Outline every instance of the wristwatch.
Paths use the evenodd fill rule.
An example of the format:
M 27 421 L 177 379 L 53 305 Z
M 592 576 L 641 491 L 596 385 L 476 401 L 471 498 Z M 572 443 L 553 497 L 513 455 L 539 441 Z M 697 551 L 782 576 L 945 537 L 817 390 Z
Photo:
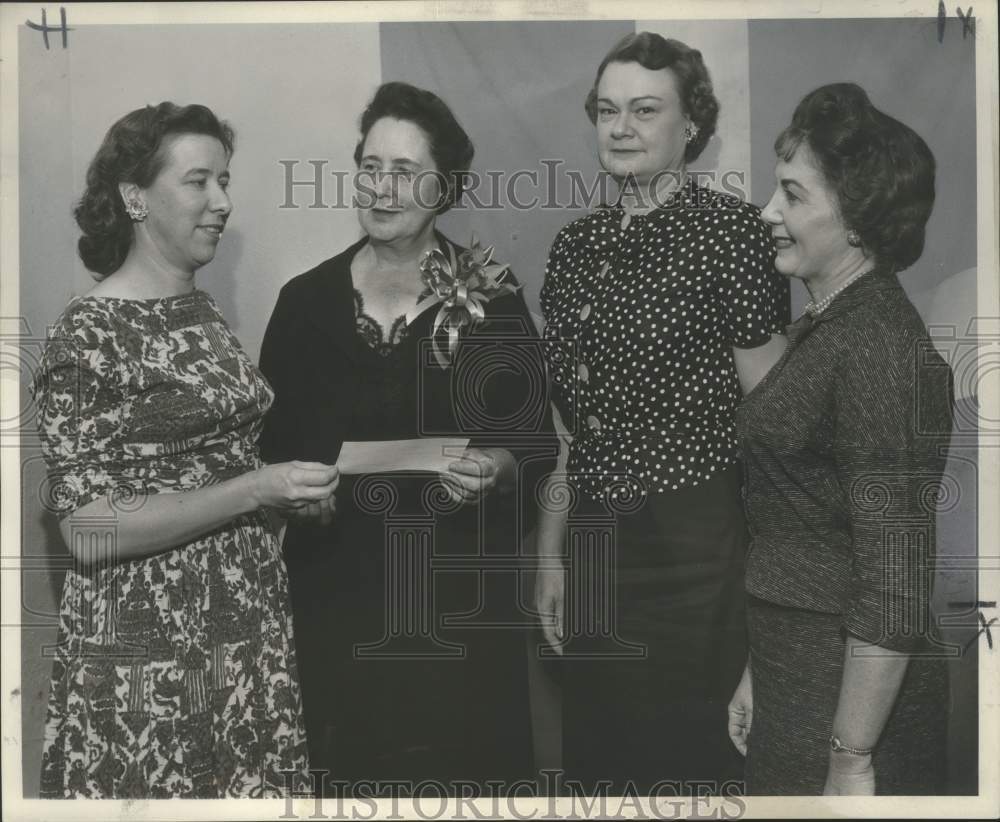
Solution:
M 835 734 L 830 737 L 830 748 L 832 752 L 843 752 L 858 756 L 871 755 L 874 749 L 865 749 L 855 748 L 845 745 L 841 741 Z

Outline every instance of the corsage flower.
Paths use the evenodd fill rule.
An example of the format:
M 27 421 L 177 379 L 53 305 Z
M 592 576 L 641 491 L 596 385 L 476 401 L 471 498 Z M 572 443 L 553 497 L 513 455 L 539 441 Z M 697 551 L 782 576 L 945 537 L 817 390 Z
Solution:
M 461 329 L 473 326 L 485 318 L 484 305 L 497 296 L 516 293 L 519 287 L 503 281 L 509 273 L 509 266 L 492 262 L 493 245 L 483 249 L 474 234 L 470 246 L 456 257 L 453 247 L 448 246 L 448 257 L 438 248 L 426 252 L 419 265 L 423 281 L 431 293 L 416 305 L 416 315 L 436 304 L 441 305 L 433 324 L 433 334 L 435 338 L 442 327 L 447 333 L 447 347 L 443 348 L 436 340 L 433 346 L 434 356 L 443 369 L 449 365 L 457 348 Z

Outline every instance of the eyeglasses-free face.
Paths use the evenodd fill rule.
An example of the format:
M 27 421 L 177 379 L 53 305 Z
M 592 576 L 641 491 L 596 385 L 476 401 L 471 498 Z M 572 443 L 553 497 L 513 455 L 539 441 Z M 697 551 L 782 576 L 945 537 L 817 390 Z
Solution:
M 639 185 L 646 185 L 660 172 L 680 171 L 683 167 L 686 144 L 685 126 L 690 122 L 684 113 L 675 75 L 670 69 L 649 70 L 635 62 L 612 62 L 606 66 L 597 88 L 597 131 L 599 158 L 603 168 L 619 180 L 631 174 Z
M 183 134 L 168 138 L 165 164 L 151 185 L 139 192 L 139 197 L 146 206 L 148 214 L 143 222 L 136 224 L 136 230 L 144 233 L 144 245 L 166 265 L 188 275 L 212 260 L 233 207 L 227 190 L 230 182 L 229 157 L 222 143 L 214 137 L 200 134 Z

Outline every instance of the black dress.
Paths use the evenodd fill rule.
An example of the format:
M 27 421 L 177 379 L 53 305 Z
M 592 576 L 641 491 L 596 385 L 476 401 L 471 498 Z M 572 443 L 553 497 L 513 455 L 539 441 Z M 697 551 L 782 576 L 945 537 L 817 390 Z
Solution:
M 334 522 L 330 527 L 289 525 L 284 544 L 290 579 L 311 764 L 338 780 L 511 780 L 534 777 L 527 676 L 526 620 L 518 583 L 531 561 L 522 555 L 521 538 L 535 523 L 535 485 L 553 467 L 556 451 L 538 342 L 521 294 L 496 298 L 487 305 L 487 320 L 463 337 L 452 365 L 442 370 L 429 349 L 435 307 L 415 318 L 409 328 L 398 322 L 388 341 L 365 313 L 351 280 L 350 264 L 366 239 L 288 283 L 281 291 L 262 346 L 261 367 L 275 388 L 276 400 L 266 421 L 261 446 L 266 459 L 336 461 L 343 442 L 457 435 L 471 436 L 471 447 L 504 447 L 513 453 L 519 465 L 517 490 L 505 495 L 494 491 L 481 506 L 454 506 L 442 492 L 435 474 L 342 476 Z
M 574 437 L 567 466 L 577 500 L 568 520 L 567 640 L 562 658 L 564 767 L 567 775 L 591 786 L 610 779 L 614 791 L 652 792 L 661 781 L 713 780 L 719 790 L 726 778 L 740 778 L 743 763 L 728 738 L 726 707 L 746 660 L 742 582 L 746 534 L 742 507 L 734 413 L 741 395 L 732 350 L 766 344 L 787 318 L 787 284 L 775 273 L 769 232 L 753 206 L 689 182 L 670 203 L 643 216 L 627 215 L 620 207 L 602 209 L 565 227 L 551 250 L 542 299 L 556 405 Z

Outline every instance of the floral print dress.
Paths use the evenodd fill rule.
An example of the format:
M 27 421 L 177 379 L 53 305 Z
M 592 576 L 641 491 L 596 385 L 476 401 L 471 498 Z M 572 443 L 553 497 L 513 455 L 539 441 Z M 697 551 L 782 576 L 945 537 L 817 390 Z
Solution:
M 71 530 L 70 537 L 92 560 L 66 572 L 43 751 L 42 797 L 274 797 L 291 785 L 308 767 L 286 573 L 277 538 L 263 513 L 241 516 L 191 542 L 142 559 L 113 562 L 115 518 L 155 493 L 192 491 L 258 468 L 257 436 L 273 395 L 269 385 L 245 355 L 210 296 L 197 290 L 185 294 L 147 300 L 83 296 L 70 304 L 54 327 L 32 388 L 39 410 L 38 423 L 50 476 L 46 499 L 60 518 L 98 498 L 110 495 L 112 515 L 86 529 L 104 528 L 102 540 Z

